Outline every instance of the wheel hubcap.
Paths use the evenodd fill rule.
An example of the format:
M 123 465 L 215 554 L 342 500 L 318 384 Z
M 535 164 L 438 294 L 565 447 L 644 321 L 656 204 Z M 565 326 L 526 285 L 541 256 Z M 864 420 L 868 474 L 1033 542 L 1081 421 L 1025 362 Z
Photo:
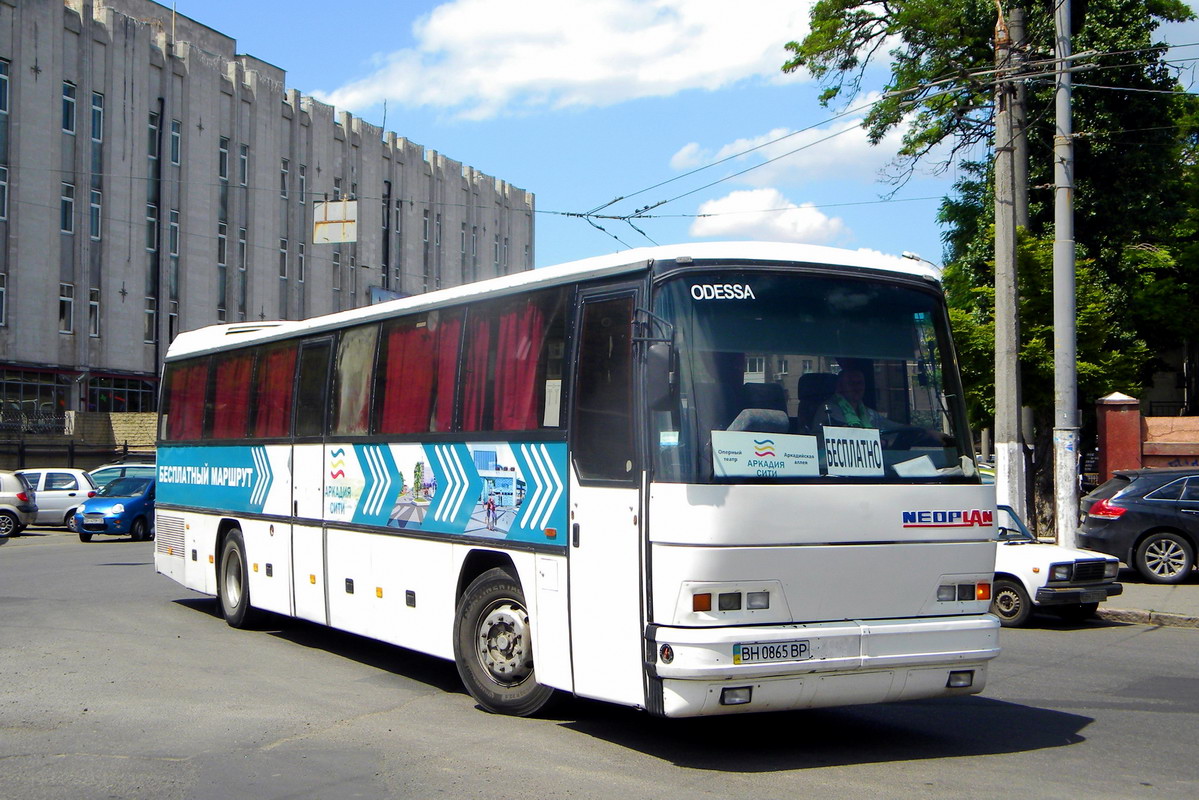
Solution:
M 1185 555 L 1181 547 L 1175 542 L 1171 540 L 1159 540 L 1151 543 L 1146 549 L 1146 563 L 1148 567 L 1154 574 L 1165 577 L 1177 575 L 1182 569 L 1185 561 Z
M 229 607 L 234 608 L 239 605 L 242 592 L 242 580 L 240 554 L 234 550 L 229 553 L 226 559 L 225 570 L 225 594 Z
M 997 594 L 995 601 L 995 605 L 1003 617 L 1014 617 L 1019 613 L 1021 606 L 1020 599 L 1016 593 L 1009 590 L 1004 590 Z
M 498 603 L 480 620 L 477 639 L 477 655 L 491 679 L 500 684 L 510 685 L 522 682 L 532 673 L 532 658 L 531 654 L 528 615 L 521 606 L 510 600 Z

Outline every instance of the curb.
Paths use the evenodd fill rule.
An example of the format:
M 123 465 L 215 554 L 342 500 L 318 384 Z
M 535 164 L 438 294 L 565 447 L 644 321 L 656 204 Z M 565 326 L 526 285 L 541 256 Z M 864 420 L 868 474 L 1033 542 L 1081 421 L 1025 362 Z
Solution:
M 1101 609 L 1096 610 L 1097 617 L 1110 621 L 1173 627 L 1199 628 L 1199 618 L 1187 615 L 1164 612 L 1120 609 Z

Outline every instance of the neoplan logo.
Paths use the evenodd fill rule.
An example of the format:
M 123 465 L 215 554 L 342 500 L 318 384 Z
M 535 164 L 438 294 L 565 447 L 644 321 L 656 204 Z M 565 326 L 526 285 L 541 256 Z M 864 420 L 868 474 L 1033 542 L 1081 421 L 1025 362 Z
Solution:
M 744 284 L 697 284 L 690 287 L 691 294 L 694 300 L 738 300 L 757 299 L 750 285 Z
M 992 527 L 994 512 L 987 510 L 972 509 L 970 510 L 940 510 L 902 511 L 903 527 L 908 528 L 937 527 Z

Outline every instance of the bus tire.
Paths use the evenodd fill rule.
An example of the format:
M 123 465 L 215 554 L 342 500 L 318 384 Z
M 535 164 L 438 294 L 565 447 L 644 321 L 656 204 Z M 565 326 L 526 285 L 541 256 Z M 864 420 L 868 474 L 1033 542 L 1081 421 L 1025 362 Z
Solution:
M 504 568 L 493 568 L 483 573 L 470 584 L 459 602 L 455 616 L 454 649 L 456 665 L 463 684 L 481 707 L 490 712 L 518 716 L 530 716 L 542 709 L 554 694 L 554 690 L 537 682 L 533 663 L 530 621 L 521 586 Z
M 242 533 L 239 528 L 234 527 L 228 532 L 222 551 L 217 582 L 218 597 L 222 614 L 229 626 L 236 628 L 244 628 L 253 620 L 253 611 L 250 604 L 249 576 Z

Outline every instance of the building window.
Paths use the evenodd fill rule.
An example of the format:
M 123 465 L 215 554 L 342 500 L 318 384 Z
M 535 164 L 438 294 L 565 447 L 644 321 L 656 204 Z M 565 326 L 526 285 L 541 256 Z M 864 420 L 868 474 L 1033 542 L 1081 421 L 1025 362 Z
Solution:
M 145 246 L 146 250 L 152 252 L 158 250 L 158 208 L 156 204 L 151 203 L 147 203 L 146 208 L 146 229 Z
M 76 131 L 76 86 L 69 82 L 64 81 L 62 85 L 62 131 L 74 135 Z
M 305 244 L 303 242 L 298 243 L 297 264 L 297 278 L 298 282 L 303 283 L 305 280 Z
M 466 224 L 461 222 L 460 231 L 460 256 L 463 264 L 465 265 L 467 250 L 467 241 Z
M 306 204 L 306 165 L 301 164 L 298 169 L 299 169 L 298 177 L 299 183 L 299 204 Z
M 144 331 L 143 340 L 147 343 L 153 343 L 157 341 L 157 300 L 153 297 L 146 297 L 144 307 Z
M 435 214 L 435 246 L 440 249 L 442 242 L 442 225 L 441 214 Z
M 169 213 L 168 244 L 170 256 L 179 256 L 180 232 L 180 212 L 176 209 L 171 209 Z
M 9 62 L 5 60 L 0 60 L 0 113 L 7 113 L 9 109 Z
M 248 182 L 248 145 L 243 144 L 239 146 L 239 182 L 241 186 L 246 186 Z
M 158 160 L 160 153 L 160 115 L 156 112 L 150 112 L 148 116 L 147 143 L 147 152 L 149 160 Z
M 220 180 L 227 181 L 229 177 L 229 139 L 226 137 L 220 137 L 219 141 L 218 162 L 218 175 Z
M 499 234 L 495 234 L 493 248 L 493 261 L 495 269 L 498 271 L 500 263 L 500 238 Z
M 428 211 L 424 211 L 422 219 L 422 242 L 426 245 L 428 245 L 430 238 L 430 219 Z
M 247 270 L 248 260 L 247 233 L 247 228 L 239 228 L 238 249 L 238 269 L 243 272 Z
M 73 184 L 64 182 L 61 185 L 60 220 L 60 230 L 64 233 L 74 233 L 74 216 L 75 188 Z
M 181 136 L 182 124 L 180 120 L 172 120 L 170 130 L 170 160 L 172 165 L 179 165 L 181 162 Z
M 90 190 L 90 199 L 89 218 L 90 238 L 95 241 L 101 240 L 102 236 L 102 192 L 98 190 Z
M 282 237 L 279 241 L 279 276 L 282 280 L 287 278 L 287 258 L 288 240 Z
M 217 264 L 223 266 L 227 264 L 227 223 L 218 223 L 217 254 Z
M 7 277 L 5 273 L 0 273 L 0 326 L 6 326 L 6 281 Z
M 92 92 L 91 115 L 91 139 L 95 142 L 100 142 L 103 140 L 104 118 L 104 98 L 103 94 L 96 92 Z
M 288 196 L 289 160 L 285 158 L 281 159 L 280 180 L 280 196 L 287 200 Z
M 89 335 L 92 337 L 100 337 L 100 291 L 97 287 L 89 290 Z
M 8 168 L 4 166 L 0 166 L 0 219 L 7 219 L 8 173 Z
M 74 285 L 66 283 L 60 283 L 59 308 L 59 332 L 67 334 L 73 333 L 74 298 Z
M 339 251 L 334 251 L 332 255 L 332 287 L 334 291 L 340 292 L 342 288 L 342 284 L 341 255 Z
M 342 178 L 334 178 L 333 196 L 333 200 L 338 202 L 342 197 Z
M 173 341 L 178 332 L 179 303 L 176 301 L 169 301 L 168 324 L 168 341 Z

